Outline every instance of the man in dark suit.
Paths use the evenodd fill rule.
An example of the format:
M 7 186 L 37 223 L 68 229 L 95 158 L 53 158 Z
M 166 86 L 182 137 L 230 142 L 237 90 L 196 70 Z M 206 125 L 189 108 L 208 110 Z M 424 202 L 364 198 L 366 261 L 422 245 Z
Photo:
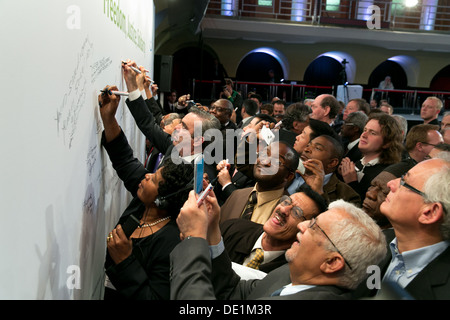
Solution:
M 337 140 L 330 136 L 326 135 L 322 135 L 311 140 L 309 144 L 304 149 L 301 155 L 301 160 L 305 169 L 304 174 L 296 176 L 292 183 L 287 189 L 289 194 L 295 192 L 299 185 L 306 183 L 314 190 L 323 196 L 327 203 L 340 199 L 350 202 L 358 206 L 361 206 L 361 199 L 358 193 L 345 183 L 337 178 L 336 172 L 343 155 L 343 150 L 342 146 Z
M 220 209 L 214 197 L 209 198 L 205 207 L 198 208 L 195 195 L 192 191 L 188 200 L 180 211 L 177 221 L 183 239 L 170 254 L 171 266 L 171 300 L 192 299 L 246 300 L 255 299 L 334 299 L 348 299 L 353 289 L 365 278 L 367 266 L 378 263 L 386 255 L 386 244 L 384 235 L 374 221 L 360 209 L 342 200 L 332 203 L 328 210 L 312 220 L 307 220 L 298 224 L 297 241 L 285 252 L 288 263 L 270 272 L 262 279 L 243 280 L 232 270 L 230 260 L 224 249 L 218 222 Z M 344 236 L 350 232 L 351 238 Z
M 365 125 L 368 119 L 367 115 L 361 111 L 357 111 L 348 115 L 344 121 L 343 125 L 341 129 L 340 134 L 345 145 L 345 153 L 344 157 L 348 157 L 352 161 L 355 163 L 362 158 L 362 154 L 358 146 L 359 140 L 362 133 Z
M 163 131 L 159 123 L 156 123 L 153 115 L 150 111 L 141 95 L 136 77 L 144 74 L 138 75 L 129 67 L 133 66 L 136 67 L 136 63 L 132 61 L 123 65 L 124 77 L 129 94 L 126 103 L 137 125 L 141 131 L 152 144 L 163 154 L 165 159 L 170 157 L 174 163 L 178 164 L 182 162 L 187 163 L 192 162 L 198 155 L 202 154 L 207 143 L 208 139 L 205 139 L 205 132 L 211 129 L 220 129 L 220 122 L 212 115 L 205 111 L 192 107 L 189 113 L 183 117 L 181 123 L 177 125 L 171 135 Z M 205 165 L 205 171 L 211 180 L 216 174 L 215 164 L 213 165 Z M 201 130 L 195 130 L 196 124 Z M 204 157 L 209 157 L 205 153 Z
M 246 160 L 242 161 L 245 163 L 240 163 L 241 156 L 246 159 L 249 157 L 250 147 L 246 135 L 253 130 L 257 131 L 260 126 L 264 123 L 268 123 L 270 125 L 275 125 L 275 120 L 271 117 L 265 114 L 259 114 L 250 118 L 251 120 L 243 129 L 244 136 L 235 142 L 237 143 L 236 153 L 233 158 L 235 160 L 231 164 L 226 161 L 219 162 L 216 168 L 217 170 L 218 183 L 214 191 L 219 201 L 219 204 L 222 205 L 232 193 L 233 191 L 254 186 L 256 181 L 253 178 L 253 164 Z M 252 100 L 246 100 L 246 102 L 250 102 L 256 105 L 256 103 Z
M 228 219 L 241 218 L 248 219 L 255 222 L 263 224 L 268 220 L 274 208 L 283 194 L 285 194 L 285 187 L 294 176 L 294 172 L 298 165 L 299 157 L 296 151 L 290 146 L 284 142 L 273 142 L 264 149 L 259 151 L 256 163 L 253 167 L 253 178 L 256 182 L 255 186 L 247 188 L 235 190 L 222 206 L 221 222 Z M 253 209 L 250 213 L 246 210 L 253 200 Z
M 436 158 L 429 160 L 422 161 L 409 170 L 407 174 L 388 183 L 390 191 L 385 200 L 380 207 L 381 212 L 387 217 L 391 224 L 395 233 L 395 238 L 389 245 L 390 249 L 386 258 L 380 265 L 382 279 L 383 283 L 394 283 L 404 290 L 415 299 L 425 300 L 444 299 L 450 299 L 450 250 L 449 246 L 450 224 L 448 212 L 450 212 L 450 161 Z M 371 295 L 366 288 L 365 295 Z M 383 286 L 379 293 L 383 295 Z
M 225 99 L 218 99 L 209 107 L 209 112 L 218 119 L 221 125 L 220 129 L 222 133 L 222 152 L 223 158 L 229 158 L 227 157 L 232 156 L 236 153 L 237 145 L 237 139 L 235 131 L 237 128 L 236 124 L 231 120 L 231 118 L 233 111 L 233 104 L 229 100 Z
M 264 225 L 243 219 L 234 219 L 228 220 L 220 224 L 221 231 L 227 253 L 233 262 L 252 268 L 260 270 L 266 273 L 278 267 L 287 262 L 284 253 L 292 244 L 296 240 L 296 236 L 298 231 L 297 226 L 302 221 L 311 219 L 327 209 L 327 205 L 323 198 L 309 187 L 305 186 L 300 188 L 298 192 L 290 196 L 284 196 L 280 199 L 280 203 L 275 207 L 270 218 Z M 258 264 L 251 263 L 259 249 L 263 251 L 263 256 Z

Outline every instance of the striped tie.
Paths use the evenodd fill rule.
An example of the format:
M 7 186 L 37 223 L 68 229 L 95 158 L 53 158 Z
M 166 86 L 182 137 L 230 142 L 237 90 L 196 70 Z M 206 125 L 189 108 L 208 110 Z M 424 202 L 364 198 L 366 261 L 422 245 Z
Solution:
M 253 191 L 250 195 L 249 199 L 245 208 L 241 216 L 241 218 L 245 219 L 250 220 L 253 212 L 253 210 L 257 202 L 257 192 L 255 191 Z
M 259 266 L 262 262 L 264 258 L 264 252 L 262 249 L 258 248 L 256 249 L 256 253 L 254 257 L 246 266 L 255 269 L 259 269 Z

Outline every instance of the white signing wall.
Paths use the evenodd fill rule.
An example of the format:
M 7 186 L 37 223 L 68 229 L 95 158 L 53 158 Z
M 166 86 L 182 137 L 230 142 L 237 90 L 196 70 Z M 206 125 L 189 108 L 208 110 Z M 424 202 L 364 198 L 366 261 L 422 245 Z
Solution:
M 121 60 L 130 58 L 150 70 L 153 65 L 154 7 L 152 0 L 128 0 L 24 1 L 2 0 L 0 4 L 1 74 L 0 82 L 3 93 L 1 105 L 0 132 L 3 150 L 0 157 L 1 180 L 0 185 L 0 258 L 0 299 L 101 299 L 103 291 L 104 274 L 103 265 L 106 249 L 106 235 L 112 229 L 131 198 L 116 175 L 100 142 L 103 129 L 97 102 L 99 91 L 106 85 L 117 85 L 120 90 L 126 90 L 121 71 Z M 118 121 L 128 138 L 137 158 L 143 160 L 145 142 L 122 98 L 117 114 Z

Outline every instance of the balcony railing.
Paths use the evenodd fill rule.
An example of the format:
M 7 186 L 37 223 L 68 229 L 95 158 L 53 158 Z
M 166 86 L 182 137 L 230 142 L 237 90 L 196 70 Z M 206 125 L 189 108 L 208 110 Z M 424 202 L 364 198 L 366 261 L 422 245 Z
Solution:
M 397 30 L 446 32 L 450 31 L 450 5 L 438 5 L 438 0 L 419 0 L 417 5 L 412 7 L 406 7 L 403 0 L 381 1 L 348 0 L 343 1 L 288 0 L 210 0 L 206 15 L 213 16 L 226 16 L 237 19 L 252 19 L 275 20 L 283 22 L 318 25 L 336 25 L 354 27 Z
M 337 86 L 320 86 L 292 83 L 288 84 L 282 83 L 272 83 L 239 81 L 235 81 L 235 89 L 241 93 L 243 97 L 247 97 L 248 93 L 252 92 L 256 92 L 261 95 L 265 103 L 270 102 L 273 97 L 277 97 L 284 100 L 289 104 L 298 101 L 302 101 L 308 98 L 314 98 L 318 95 L 328 93 L 337 96 Z M 402 89 L 388 90 L 367 87 L 363 87 L 362 98 L 369 102 L 373 98 L 379 101 L 382 99 L 387 101 L 394 107 L 395 113 L 416 115 L 420 114 L 420 109 L 423 102 L 428 96 L 435 96 L 441 99 L 444 104 L 443 110 L 450 110 L 450 92 L 446 91 L 435 91 L 419 89 L 409 90 Z M 190 88 L 191 97 L 196 101 L 206 103 L 211 100 L 218 99 L 221 89 L 221 81 L 217 80 L 203 80 L 193 79 Z M 345 103 L 349 101 L 342 101 Z

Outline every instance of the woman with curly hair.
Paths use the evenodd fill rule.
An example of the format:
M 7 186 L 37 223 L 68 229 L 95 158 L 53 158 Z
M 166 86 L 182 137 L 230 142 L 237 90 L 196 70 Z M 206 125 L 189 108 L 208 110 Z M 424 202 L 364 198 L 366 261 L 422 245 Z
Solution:
M 360 137 L 358 147 L 363 156 L 360 160 L 354 163 L 347 158 L 343 159 L 339 168 L 339 171 L 344 181 L 360 194 L 363 200 L 372 180 L 384 169 L 390 165 L 401 161 L 401 156 L 403 149 L 402 138 L 403 140 L 402 130 L 396 119 L 387 114 L 381 113 L 370 115 L 363 132 Z
M 143 164 L 133 156 L 133 151 L 129 144 L 125 135 L 115 119 L 119 98 L 114 95 L 104 95 L 99 97 L 100 111 L 105 130 L 102 135 L 102 144 L 107 152 L 114 168 L 127 189 L 134 197 L 121 216 L 116 226 L 109 234 L 107 238 L 107 249 L 105 265 L 106 277 L 104 299 L 138 299 L 153 300 L 170 298 L 169 291 L 170 287 L 169 270 L 170 264 L 169 255 L 172 250 L 180 241 L 180 234 L 176 221 L 180 209 L 188 197 L 188 193 L 192 188 L 193 168 L 191 164 L 175 165 L 170 158 L 166 159 L 163 166 L 154 173 L 148 173 Z M 125 234 L 123 226 L 130 219 L 136 219 L 138 227 L 130 231 L 129 237 Z

